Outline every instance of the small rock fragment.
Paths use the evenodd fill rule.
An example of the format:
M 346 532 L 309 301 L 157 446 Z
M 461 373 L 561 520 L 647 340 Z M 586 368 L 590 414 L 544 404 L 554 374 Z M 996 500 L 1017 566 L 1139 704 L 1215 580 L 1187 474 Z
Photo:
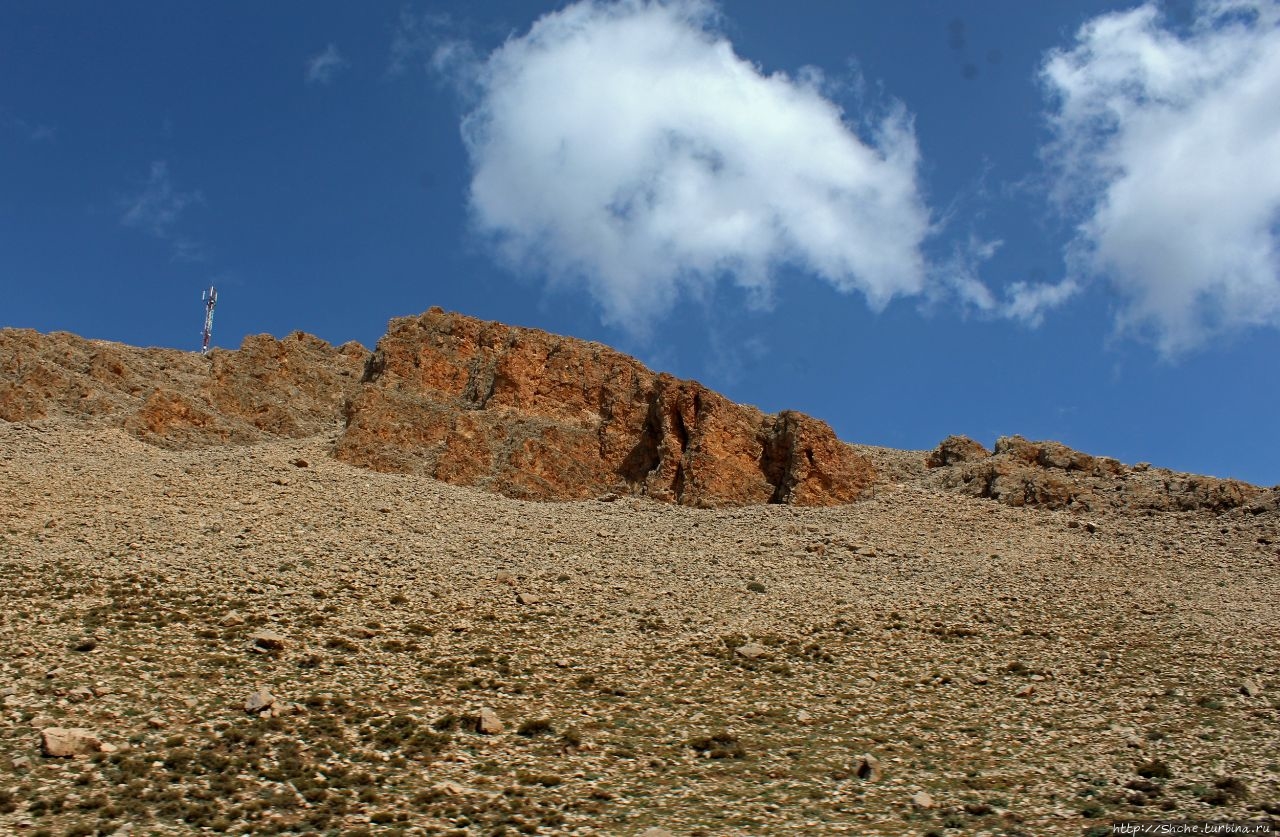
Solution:
M 541 603 L 541 598 L 537 595 L 525 592 L 517 594 L 516 599 L 518 603 L 525 605 L 531 605 Z
M 277 632 L 266 630 L 261 630 L 251 635 L 250 639 L 253 648 L 264 651 L 275 651 L 282 650 L 285 646 L 285 637 Z
M 1036 690 L 1034 686 L 1028 683 L 1020 688 L 1014 693 L 1016 697 L 1023 697 L 1021 698 L 1029 697 L 1034 694 Z
M 796 717 L 796 722 L 803 724 L 809 724 L 813 722 L 813 716 L 807 711 L 802 709 L 797 712 Z
M 759 658 L 767 653 L 767 649 L 759 644 L 753 642 L 749 642 L 735 649 L 735 653 L 752 660 Z
M 674 837 L 673 833 L 665 828 L 657 827 L 650 827 L 641 833 L 640 837 Z
M 85 729 L 50 727 L 41 731 L 42 752 L 48 757 L 70 757 L 95 754 L 101 751 L 102 743 L 95 733 Z
M 935 802 L 930 794 L 925 791 L 919 791 L 911 797 L 911 801 L 912 805 L 918 808 L 926 810 L 935 807 Z
M 269 708 L 275 703 L 276 699 L 266 688 L 260 687 L 246 698 L 244 705 L 244 710 L 249 713 L 256 713 Z
M 240 625 L 244 623 L 244 618 L 237 610 L 231 610 L 220 620 L 220 625 L 224 627 L 231 627 Z
M 166 718 L 159 716 L 152 716 L 147 722 L 149 726 L 155 729 L 162 729 L 168 725 L 168 721 Z
M 305 459 L 301 458 L 295 458 L 290 463 L 299 468 L 306 468 L 309 466 L 309 462 Z
M 501 734 L 504 730 L 504 725 L 496 713 L 492 709 L 484 708 L 480 710 L 477 723 L 477 731 L 482 734 L 489 735 Z
M 470 792 L 472 790 L 454 781 L 444 781 L 434 785 L 433 789 L 451 796 L 460 796 Z
M 1262 691 L 1261 687 L 1255 680 L 1247 679 L 1240 684 L 1240 693 L 1247 697 L 1257 697 Z

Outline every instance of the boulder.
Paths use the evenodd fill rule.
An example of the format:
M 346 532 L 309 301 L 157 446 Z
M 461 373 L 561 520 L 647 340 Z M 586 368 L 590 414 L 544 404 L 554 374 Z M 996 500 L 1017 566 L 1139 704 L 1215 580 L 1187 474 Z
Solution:
M 102 742 L 96 734 L 86 729 L 49 727 L 41 730 L 41 744 L 43 754 L 48 757 L 63 758 L 92 755 L 101 752 Z
M 978 461 L 989 457 L 992 453 L 979 443 L 969 437 L 957 435 L 952 435 L 943 440 L 934 451 L 930 453 L 926 460 L 927 467 L 932 468 L 943 467 L 960 463 Z
M 247 696 L 243 705 L 245 713 L 259 713 L 272 707 L 276 703 L 276 699 L 272 693 L 264 687 L 260 687 Z
M 479 733 L 487 735 L 495 735 L 500 734 L 504 731 L 505 727 L 496 712 L 489 708 L 484 708 L 479 711 L 476 723 L 476 729 Z

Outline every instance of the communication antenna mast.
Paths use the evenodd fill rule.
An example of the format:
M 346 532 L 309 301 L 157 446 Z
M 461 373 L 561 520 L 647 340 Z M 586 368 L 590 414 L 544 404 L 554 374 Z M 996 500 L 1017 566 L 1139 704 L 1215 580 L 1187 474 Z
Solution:
M 202 299 L 205 303 L 205 315 L 202 336 L 202 355 L 207 354 L 212 333 L 213 319 L 217 298 L 217 293 L 215 288 L 212 284 L 209 289 L 203 293 Z

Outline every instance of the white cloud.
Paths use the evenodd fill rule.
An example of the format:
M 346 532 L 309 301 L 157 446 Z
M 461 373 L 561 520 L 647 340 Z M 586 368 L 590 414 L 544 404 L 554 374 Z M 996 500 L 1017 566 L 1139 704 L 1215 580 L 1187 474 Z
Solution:
M 1021 321 L 1033 327 L 1040 325 L 1046 312 L 1061 305 L 1076 295 L 1081 288 L 1075 280 L 1068 278 L 1056 283 L 1032 283 L 1021 281 L 1013 283 L 1006 290 L 1006 298 L 1002 312 L 1005 317 Z
M 335 44 L 329 43 L 323 51 L 307 59 L 305 63 L 305 79 L 308 84 L 328 84 L 338 72 L 350 64 L 340 53 Z
M 637 332 L 675 303 L 681 292 L 704 293 L 719 279 L 730 278 L 758 301 L 768 301 L 777 268 L 787 263 L 816 274 L 842 292 L 860 291 L 874 309 L 925 288 L 927 268 L 919 248 L 932 227 L 917 181 L 919 156 L 910 115 L 900 106 L 854 129 L 847 114 L 821 94 L 822 75 L 808 68 L 795 77 L 766 73 L 738 56 L 717 29 L 715 8 L 702 0 L 624 0 L 618 3 L 579 2 L 540 18 L 526 35 L 512 38 L 482 61 L 472 61 L 467 75 L 478 97 L 462 128 L 474 170 L 469 200 L 478 229 L 494 237 L 515 268 L 543 271 L 555 283 L 583 283 L 610 322 Z M 458 72 L 456 48 L 431 56 L 438 71 Z
M 1083 213 L 1070 256 L 1077 277 L 1105 276 L 1126 299 L 1120 328 L 1152 336 L 1166 357 L 1186 351 L 1212 336 L 1251 326 L 1280 326 L 1280 4 L 1271 0 L 1208 0 L 1197 5 L 1193 22 L 1181 33 L 1166 24 L 1153 4 L 1092 19 L 1079 30 L 1073 47 L 1049 53 L 1041 74 L 1054 103 L 1049 117 L 1056 137 L 1045 153 L 1059 175 L 1056 195 L 1064 209 Z
M 971 234 L 966 243 L 956 243 L 951 257 L 932 268 L 933 281 L 928 293 L 928 301 L 933 304 L 958 302 L 961 312 L 974 311 L 992 317 L 1014 320 L 1033 328 L 1040 326 L 1046 313 L 1070 300 L 1080 289 L 1078 283 L 1069 278 L 1056 283 L 1032 283 L 1017 281 L 1003 288 L 1003 299 L 991 290 L 980 278 L 981 267 L 993 258 L 1004 242 L 1000 240 L 985 240 Z
M 121 223 L 126 226 L 143 230 L 159 238 L 169 238 L 173 227 L 188 206 L 203 202 L 203 196 L 199 191 L 181 192 L 174 186 L 166 161 L 156 161 L 151 164 L 149 177 L 144 187 L 136 194 L 121 201 L 122 208 Z

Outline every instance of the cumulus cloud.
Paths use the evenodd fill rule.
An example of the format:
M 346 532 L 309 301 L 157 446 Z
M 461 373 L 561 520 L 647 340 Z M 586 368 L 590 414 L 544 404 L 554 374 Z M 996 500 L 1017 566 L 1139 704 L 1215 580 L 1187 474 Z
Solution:
M 1041 77 L 1054 102 L 1049 116 L 1055 139 L 1045 152 L 1058 174 L 1056 196 L 1062 209 L 1082 216 L 1069 256 L 1077 278 L 1105 277 L 1127 300 L 1119 324 L 1122 329 L 1151 336 L 1165 356 L 1177 355 L 1213 336 L 1248 326 L 1280 326 L 1280 18 L 1280 4 L 1270 0 L 1206 0 L 1198 4 L 1189 26 L 1174 28 L 1153 3 L 1094 18 L 1081 27 L 1071 48 L 1049 53 Z
M 932 224 L 916 178 L 920 158 L 910 115 L 899 105 L 871 118 L 851 118 L 822 94 L 820 73 L 768 74 L 739 56 L 718 29 L 714 5 L 698 0 L 624 0 L 618 3 L 579 2 L 543 17 L 482 60 L 445 43 L 431 57 L 439 71 L 462 55 L 475 103 L 462 126 L 473 169 L 469 201 L 477 227 L 495 240 L 513 267 L 586 286 L 609 322 L 637 331 L 672 306 L 681 293 L 703 294 L 722 278 L 734 282 L 758 302 L 768 302 L 779 267 L 790 264 L 820 277 L 842 292 L 861 292 L 873 309 L 924 289 L 929 271 L 920 250 Z
M 348 62 L 338 50 L 335 44 L 329 43 L 323 51 L 307 59 L 305 63 L 305 79 L 308 84 L 328 84 L 338 72 L 348 66 Z

